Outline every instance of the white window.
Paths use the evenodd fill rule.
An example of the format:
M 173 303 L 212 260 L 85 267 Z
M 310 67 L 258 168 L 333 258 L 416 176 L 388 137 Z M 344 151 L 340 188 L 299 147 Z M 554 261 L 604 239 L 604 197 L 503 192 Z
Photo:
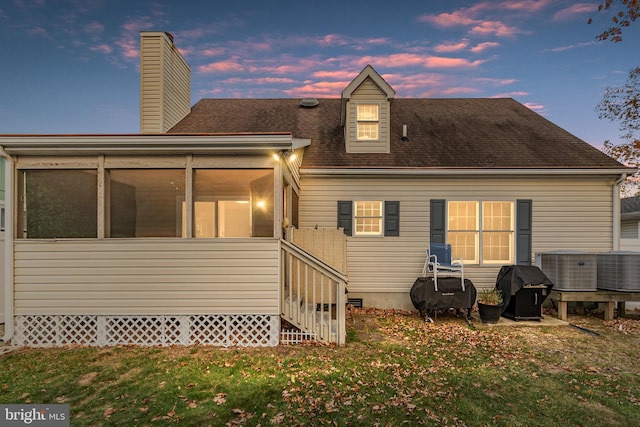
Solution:
M 383 233 L 382 221 L 383 217 L 382 201 L 355 201 L 354 230 L 354 235 L 364 235 L 381 236 Z
M 476 264 L 512 264 L 514 256 L 514 203 L 509 201 L 449 201 L 448 205 L 447 238 L 452 247 L 452 256 L 462 258 L 465 263 Z
M 379 140 L 379 104 L 359 104 L 357 107 L 357 140 Z

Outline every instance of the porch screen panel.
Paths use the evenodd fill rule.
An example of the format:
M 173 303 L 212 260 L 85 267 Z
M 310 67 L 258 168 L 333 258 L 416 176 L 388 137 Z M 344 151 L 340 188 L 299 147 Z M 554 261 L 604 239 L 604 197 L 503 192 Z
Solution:
M 23 214 L 18 216 L 18 236 L 30 238 L 97 238 L 97 170 L 27 170 L 19 175 L 19 199 L 22 203 Z
M 274 176 L 273 169 L 199 169 L 195 171 L 194 186 L 194 206 L 193 235 L 197 238 L 230 237 L 273 237 L 274 229 Z
M 185 199 L 185 171 L 181 169 L 114 169 L 109 171 L 110 237 L 181 237 L 182 231 L 183 203 Z

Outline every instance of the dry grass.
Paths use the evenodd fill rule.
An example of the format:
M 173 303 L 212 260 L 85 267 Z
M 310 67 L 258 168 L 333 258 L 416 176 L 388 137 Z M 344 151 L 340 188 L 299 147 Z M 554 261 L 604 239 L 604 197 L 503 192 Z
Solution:
M 214 425 L 368 425 L 533 426 L 640 425 L 640 321 L 620 319 L 608 323 L 595 316 L 569 316 L 572 323 L 584 329 L 567 326 L 534 326 L 490 327 L 475 321 L 470 328 L 463 319 L 441 314 L 435 323 L 427 323 L 414 312 L 371 310 L 354 310 L 348 318 L 349 343 L 341 348 L 313 344 L 249 349 L 197 347 L 143 348 L 138 347 L 22 349 L 0 357 L 0 403 L 69 403 L 73 425 Z

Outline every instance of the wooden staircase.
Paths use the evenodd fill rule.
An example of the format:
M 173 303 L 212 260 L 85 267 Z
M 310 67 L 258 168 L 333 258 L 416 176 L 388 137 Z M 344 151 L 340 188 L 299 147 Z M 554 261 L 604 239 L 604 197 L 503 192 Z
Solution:
M 302 331 L 304 336 L 313 337 L 320 342 L 344 345 L 346 336 L 345 319 L 345 311 L 347 299 L 346 292 L 347 277 L 341 272 L 299 246 L 290 242 L 281 240 L 281 317 L 288 322 Z

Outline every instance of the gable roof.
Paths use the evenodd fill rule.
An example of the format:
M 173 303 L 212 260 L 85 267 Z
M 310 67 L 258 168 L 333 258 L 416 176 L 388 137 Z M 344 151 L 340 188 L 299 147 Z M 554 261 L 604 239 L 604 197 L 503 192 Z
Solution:
M 190 113 L 171 129 L 170 133 L 197 133 L 290 132 L 295 138 L 311 139 L 311 145 L 305 149 L 302 167 L 306 169 L 353 168 L 472 168 L 493 169 L 497 168 L 548 169 L 614 169 L 621 173 L 628 169 L 615 160 L 519 103 L 510 98 L 430 99 L 408 99 L 396 98 L 391 101 L 391 153 L 349 153 L 345 151 L 343 129 L 340 125 L 341 100 L 324 98 L 313 108 L 301 107 L 299 99 L 204 99 L 194 105 Z M 402 140 L 402 126 L 407 125 L 408 142 Z
M 389 99 L 393 99 L 395 96 L 395 91 L 375 70 L 371 65 L 367 65 L 358 75 L 342 92 L 342 99 L 349 99 L 354 91 L 368 78 L 372 80 L 385 96 Z

